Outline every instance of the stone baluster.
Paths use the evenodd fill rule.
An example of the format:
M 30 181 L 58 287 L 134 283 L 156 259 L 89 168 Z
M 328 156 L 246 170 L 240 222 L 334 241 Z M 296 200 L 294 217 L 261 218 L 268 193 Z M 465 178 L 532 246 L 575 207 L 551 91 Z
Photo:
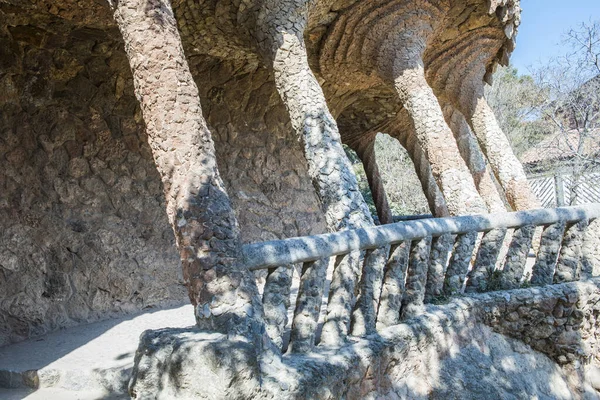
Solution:
M 483 292 L 488 291 L 489 281 L 493 274 L 498 257 L 507 232 L 507 229 L 496 229 L 484 233 L 478 249 L 473 269 L 469 275 L 465 291 L 468 292 Z
M 424 302 L 427 276 L 432 240 L 430 236 L 422 239 L 412 242 L 411 246 L 405 291 L 403 296 L 400 319 L 404 319 L 409 318 L 422 312 Z
M 445 234 L 438 237 L 433 238 L 431 248 L 430 260 L 427 277 L 425 297 L 425 301 L 428 302 L 437 297 L 443 295 L 443 289 L 445 272 L 449 258 L 455 239 L 454 235 L 449 234 Z
M 522 284 L 524 277 L 524 272 L 527 259 L 531 246 L 536 227 L 532 225 L 528 225 L 514 230 L 513 236 L 505 261 L 504 267 L 501 274 L 500 285 L 501 289 L 512 289 L 517 288 Z
M 401 304 L 404 295 L 406 278 L 410 249 L 410 242 L 403 242 L 393 246 L 390 250 L 390 255 L 385 268 L 385 274 L 381 294 L 377 317 L 377 328 L 380 329 L 397 324 L 399 321 Z
M 269 269 L 262 296 L 266 332 L 277 348 L 282 349 L 283 345 L 283 334 L 288 321 L 288 310 L 290 306 L 290 293 L 292 282 L 293 272 L 293 268 L 289 266 L 283 266 Z
M 600 275 L 600 218 L 591 220 L 589 225 L 585 231 L 582 246 L 582 276 L 585 276 L 586 278 L 598 276 Z
M 303 264 L 298 293 L 290 337 L 289 351 L 292 353 L 303 353 L 311 351 L 315 343 L 315 339 L 318 321 L 320 313 L 328 263 L 330 259 L 322 259 L 311 262 L 307 262 Z
M 352 317 L 352 327 L 351 331 L 353 336 L 363 336 L 376 332 L 377 308 L 381 291 L 384 269 L 384 263 L 380 262 L 387 259 L 389 251 L 389 246 L 382 248 L 365 251 L 361 280 L 359 284 L 360 290 Z
M 451 258 L 446 273 L 443 292 L 447 295 L 453 295 L 461 292 L 464 283 L 466 278 L 477 239 L 478 233 L 479 232 L 475 231 L 457 235 L 453 249 Z
M 544 227 L 535 263 L 532 270 L 531 284 L 536 285 L 545 285 L 552 284 L 556 265 L 558 258 L 565 227 L 564 221 Z
M 361 252 L 353 252 L 348 254 L 337 256 L 335 262 L 329 294 L 326 319 L 322 331 L 320 344 L 327 346 L 334 346 L 343 343 L 349 331 L 352 311 L 355 303 L 355 289 L 357 278 L 359 272 L 357 267 L 360 265 L 361 256 Z
M 585 230 L 589 224 L 588 220 L 583 220 L 577 223 L 566 225 L 559 257 L 557 263 L 553 281 L 555 283 L 570 282 L 578 279 L 581 271 L 582 246 Z

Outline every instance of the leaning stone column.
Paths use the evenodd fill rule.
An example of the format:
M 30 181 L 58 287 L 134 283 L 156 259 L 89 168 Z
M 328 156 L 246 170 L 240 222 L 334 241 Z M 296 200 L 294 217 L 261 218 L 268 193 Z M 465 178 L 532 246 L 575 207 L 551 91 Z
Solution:
M 383 183 L 381 179 L 374 149 L 377 132 L 369 132 L 362 135 L 353 137 L 351 141 L 346 141 L 349 147 L 356 152 L 362 163 L 366 174 L 369 186 L 376 208 L 380 224 L 386 224 L 393 223 L 393 217 Z
M 394 86 L 402 103 L 412 119 L 416 137 L 431 167 L 431 171 L 442 193 L 443 193 L 451 215 L 486 213 L 487 209 L 475 186 L 472 176 L 460 154 L 452 132 L 446 122 L 440 105 L 431 88 L 425 79 L 423 62 L 421 57 L 425 47 L 426 37 L 411 37 L 401 36 L 392 41 L 385 52 L 393 60 L 386 60 L 381 67 L 384 75 L 390 74 L 393 78 Z M 415 28 L 415 35 L 419 35 L 419 30 Z M 393 48 L 396 53 L 391 53 Z
M 409 115 L 406 110 L 402 110 L 391 123 L 386 126 L 385 132 L 397 139 L 406 150 L 413 163 L 418 178 L 420 182 L 431 212 L 436 217 L 446 217 L 450 215 L 444 196 L 439 187 L 432 173 L 430 164 L 417 139 L 412 122 Z
M 140 103 L 153 156 L 162 180 L 167 206 L 167 214 L 173 229 L 181 258 L 184 278 L 188 288 L 190 300 L 195 307 L 196 322 L 200 328 L 230 334 L 240 334 L 249 337 L 262 336 L 262 309 L 253 275 L 239 262 L 240 250 L 239 230 L 231 204 L 217 169 L 214 145 L 203 117 L 197 88 L 189 69 L 169 0 L 120 0 L 113 3 L 114 16 L 123 38 L 135 85 L 135 93 Z
M 308 173 L 317 191 L 330 230 L 355 229 L 374 225 L 369 210 L 358 188 L 358 183 L 343 149 L 337 125 L 329 110 L 322 90 L 309 65 L 303 36 L 308 16 L 308 0 L 265 0 L 261 5 L 255 24 L 255 35 L 267 64 L 272 68 L 277 89 L 289 113 L 293 128 L 303 141 L 304 153 L 308 163 Z M 347 256 L 337 265 L 333 273 L 328 306 L 327 318 L 322 331 L 321 342 L 328 345 L 338 345 L 348 333 L 354 301 L 355 284 L 359 276 L 344 276 L 346 271 L 360 271 L 359 267 L 347 263 L 358 263 L 361 257 Z M 361 314 L 358 320 L 363 321 L 367 328 L 375 326 L 376 297 L 368 293 L 379 293 L 385 261 L 384 257 L 367 270 L 369 275 L 360 280 L 364 284 L 356 301 L 355 313 Z
M 508 139 L 502 131 L 491 108 L 484 97 L 483 88 L 483 82 L 473 82 L 473 88 L 465 90 L 459 101 L 460 111 L 465 115 L 485 154 L 495 175 L 503 188 L 508 202 L 516 211 L 541 207 L 539 202 L 529 185 L 522 165 L 513 152 Z
M 450 105 L 445 105 L 443 109 L 445 117 L 455 137 L 460 153 L 471 173 L 478 191 L 490 212 L 506 212 L 507 210 L 492 178 L 492 173 L 471 130 L 462 114 Z M 474 266 L 467 282 L 466 291 L 486 291 L 489 279 L 493 271 L 506 235 L 506 229 L 496 229 L 485 233 L 479 244 Z
M 460 154 L 465 161 L 473 177 L 477 189 L 480 195 L 486 204 L 489 212 L 494 213 L 507 211 L 505 204 L 492 178 L 492 173 L 479 145 L 463 115 L 451 105 L 445 105 L 443 109 L 445 117 L 453 133 L 457 143 Z

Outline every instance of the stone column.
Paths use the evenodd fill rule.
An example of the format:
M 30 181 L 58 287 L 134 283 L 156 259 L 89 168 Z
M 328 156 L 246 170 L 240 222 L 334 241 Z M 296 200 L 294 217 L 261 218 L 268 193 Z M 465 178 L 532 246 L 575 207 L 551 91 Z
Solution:
M 174 231 L 182 262 L 183 274 L 195 312 L 197 323 L 200 328 L 231 334 L 254 336 L 262 331 L 262 308 L 253 275 L 239 262 L 240 248 L 239 231 L 234 213 L 217 168 L 214 145 L 203 117 L 197 88 L 189 69 L 169 0 L 120 0 L 113 3 L 114 18 L 122 34 L 134 81 L 136 95 L 140 103 L 153 156 L 163 184 L 167 206 L 167 214 Z
M 374 200 L 380 224 L 384 224 L 393 223 L 393 217 L 383 183 L 380 176 L 379 169 L 377 164 L 374 146 L 377 132 L 371 133 L 370 132 L 359 136 L 354 140 L 347 143 L 350 148 L 356 152 L 362 163 L 366 174 L 370 190 Z
M 264 2 L 258 15 L 256 35 L 263 52 L 266 61 L 273 71 L 277 89 L 289 113 L 292 126 L 304 144 L 304 153 L 308 163 L 308 171 L 321 201 L 329 229 L 334 231 L 372 226 L 373 222 L 366 204 L 358 188 L 358 184 L 350 163 L 345 154 L 336 122 L 329 110 L 322 90 L 309 65 L 303 35 L 307 21 L 308 7 L 306 0 L 288 0 L 282 1 L 270 0 Z
M 477 141 L 463 115 L 451 105 L 445 105 L 443 109 L 445 117 L 453 133 L 457 143 L 460 154 L 465 161 L 471 173 L 478 191 L 485 203 L 490 213 L 502 212 L 506 212 L 507 210 L 501 195 L 496 186 L 492 178 L 492 172 L 485 158 Z
M 464 90 L 470 96 L 462 96 L 458 105 L 460 110 L 466 117 L 485 154 L 494 173 L 505 193 L 508 202 L 516 211 L 541 207 L 539 202 L 529 185 L 522 165 L 513 152 L 508 139 L 502 131 L 491 108 L 484 97 L 483 88 L 483 82 L 474 82 L 469 90 Z
M 446 217 L 450 215 L 444 196 L 439 187 L 432 173 L 430 164 L 418 141 L 409 115 L 406 110 L 402 110 L 391 123 L 387 125 L 385 131 L 391 136 L 397 139 L 400 143 L 407 151 L 414 165 L 415 170 L 428 203 L 431 213 L 436 217 Z
M 396 52 L 389 55 L 393 60 L 385 60 L 380 67 L 383 75 L 391 74 L 395 88 L 401 101 L 411 118 L 414 128 L 416 138 L 431 167 L 431 172 L 444 196 L 451 215 L 486 213 L 487 209 L 475 186 L 472 176 L 460 154 L 453 134 L 446 122 L 439 102 L 425 79 L 423 62 L 421 58 L 425 47 L 426 39 L 426 33 L 422 32 L 423 36 L 419 36 L 419 30 L 415 28 L 415 36 L 398 37 L 389 44 Z
M 292 126 L 302 140 L 308 165 L 308 173 L 317 191 L 330 231 L 368 227 L 373 225 L 373 220 L 358 187 L 358 182 L 341 144 L 341 139 L 337 125 L 329 110 L 322 90 L 309 65 L 303 36 L 308 16 L 308 0 L 266 0 L 261 5 L 255 24 L 255 36 L 267 64 L 272 68 L 277 89 L 289 113 Z M 350 263 L 358 263 L 362 257 L 348 256 L 342 258 L 334 269 L 330 291 L 327 318 L 322 331 L 321 342 L 330 345 L 338 345 L 348 333 L 350 317 L 355 305 L 353 301 L 356 283 L 362 272 L 359 265 L 346 265 Z M 369 287 L 359 287 L 356 307 L 361 308 L 366 320 L 375 320 L 370 303 L 374 300 L 369 297 Z M 376 273 L 376 277 L 362 277 L 361 282 L 372 282 L 380 277 L 386 258 L 381 257 L 378 268 L 365 269 L 366 274 Z M 349 275 L 348 270 L 357 272 Z

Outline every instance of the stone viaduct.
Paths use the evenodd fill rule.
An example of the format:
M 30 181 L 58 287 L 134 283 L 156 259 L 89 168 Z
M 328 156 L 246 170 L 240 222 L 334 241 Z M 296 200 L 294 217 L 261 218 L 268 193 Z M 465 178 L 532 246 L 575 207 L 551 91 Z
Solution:
M 187 295 L 195 308 L 196 328 L 150 332 L 142 336 L 129 391 L 134 398 L 282 398 L 443 397 L 466 390 L 463 397 L 510 394 L 567 398 L 597 396 L 592 383 L 597 361 L 596 322 L 599 309 L 598 205 L 541 211 L 522 170 L 482 93 L 497 64 L 507 64 L 520 20 L 519 0 L 0 0 L 0 346 L 63 327 L 150 307 L 179 302 Z M 377 169 L 373 144 L 378 131 L 395 136 L 411 155 L 433 215 L 442 218 L 394 225 Z M 514 372 L 504 388 L 466 380 L 465 389 L 443 374 L 470 369 L 469 361 L 447 355 L 470 351 L 466 343 L 477 342 L 493 368 L 502 355 L 527 354 L 529 375 Z M 381 225 L 376 228 L 341 144 L 355 150 L 365 166 Z M 294 264 L 300 266 L 300 282 L 290 324 L 287 317 Z M 266 285 L 259 292 L 253 270 L 267 269 Z M 537 368 L 555 379 L 532 375 Z M 537 258 L 526 264 L 532 246 Z M 489 341 L 497 350 L 482 350 Z

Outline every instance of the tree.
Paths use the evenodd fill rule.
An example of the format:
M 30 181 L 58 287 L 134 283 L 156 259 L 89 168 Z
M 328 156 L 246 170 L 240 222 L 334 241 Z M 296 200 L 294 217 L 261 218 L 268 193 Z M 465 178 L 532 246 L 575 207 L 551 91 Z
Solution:
M 495 74 L 493 85 L 486 87 L 486 97 L 496 116 L 499 124 L 507 136 L 515 153 L 519 156 L 543 139 L 545 134 L 550 133 L 550 128 L 546 122 L 539 118 L 540 108 L 544 102 L 544 98 L 539 87 L 531 75 L 519 75 L 518 70 L 511 66 L 499 68 Z
M 494 84 L 486 90 L 486 96 L 498 119 L 499 123 L 507 134 L 514 150 L 524 162 L 535 163 L 535 171 L 558 173 L 557 168 L 568 175 L 571 183 L 568 187 L 570 203 L 575 204 L 581 179 L 600 164 L 600 21 L 581 24 L 565 33 L 563 42 L 570 51 L 530 70 L 531 75 L 520 75 L 514 67 L 499 68 L 494 77 Z
M 552 135 L 545 145 L 563 161 L 563 166 L 569 168 L 572 181 L 569 198 L 572 205 L 577 202 L 578 187 L 582 182 L 582 177 L 600 165 L 600 21 L 583 23 L 567 32 L 564 37 L 564 42 L 571 51 L 563 56 L 555 58 L 547 65 L 534 68 L 533 76 L 539 89 L 538 93 L 543 101 L 540 107 L 540 117 L 548 126 Z

